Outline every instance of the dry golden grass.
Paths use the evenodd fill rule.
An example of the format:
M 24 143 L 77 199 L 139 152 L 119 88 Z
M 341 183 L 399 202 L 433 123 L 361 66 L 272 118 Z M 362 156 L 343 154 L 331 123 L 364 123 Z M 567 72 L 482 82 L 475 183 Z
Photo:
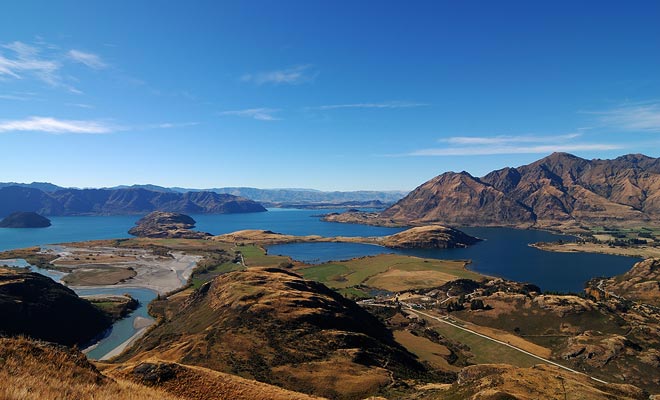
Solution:
M 418 356 L 420 360 L 425 361 L 434 367 L 446 371 L 458 372 L 461 368 L 449 364 L 444 356 L 448 356 L 452 353 L 447 347 L 433 342 L 426 338 L 414 335 L 410 332 L 405 330 L 399 330 L 394 332 L 395 339 L 408 350 Z
M 121 380 L 113 380 L 102 375 L 94 366 L 90 364 L 82 353 L 55 345 L 20 338 L 18 339 L 0 339 L 0 398 L 10 400 L 85 400 L 89 399 L 100 400 L 173 400 L 181 398 L 157 390 Z
M 243 399 L 248 400 L 310 400 L 319 398 L 299 393 L 290 391 L 271 385 L 200 367 L 171 363 L 165 363 L 156 359 L 150 359 L 148 363 L 157 366 L 164 367 L 173 372 L 166 379 L 149 384 L 170 393 L 186 399 L 197 400 Z M 135 374 L 135 368 L 143 363 L 131 363 L 116 365 L 101 365 L 107 375 L 117 379 L 124 379 L 142 383 L 139 378 L 140 374 Z
M 507 343 L 541 357 L 548 358 L 552 355 L 552 350 L 531 342 L 511 333 L 501 330 L 475 324 L 463 321 L 458 321 L 463 327 L 487 336 Z
M 417 271 L 411 270 L 403 270 L 393 267 L 387 271 L 372 277 L 363 283 L 367 286 L 387 290 L 392 292 L 396 292 L 414 289 L 434 287 L 442 286 L 443 284 L 456 279 L 456 276 L 446 272 L 430 270 Z

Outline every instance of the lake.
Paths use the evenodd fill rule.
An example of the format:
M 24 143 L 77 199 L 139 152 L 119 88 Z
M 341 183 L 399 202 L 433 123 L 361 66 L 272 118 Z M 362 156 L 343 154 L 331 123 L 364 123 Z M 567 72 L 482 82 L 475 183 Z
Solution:
M 245 229 L 258 229 L 271 230 L 276 232 L 297 235 L 348 236 L 379 236 L 392 234 L 401 231 L 401 228 L 387 228 L 353 224 L 322 222 L 316 215 L 344 210 L 327 210 L 269 209 L 269 212 L 240 214 L 190 215 L 198 222 L 195 229 L 215 234 L 223 234 Z M 142 215 L 130 215 L 128 216 L 83 216 L 49 217 L 53 226 L 46 228 L 16 229 L 0 228 L 0 251 L 5 250 L 40 245 L 91 240 L 123 238 L 131 237 L 127 232 Z
M 334 243 L 303 243 L 269 246 L 269 254 L 289 256 L 300 261 L 314 263 L 345 259 L 382 253 L 393 253 L 410 255 L 428 258 L 471 260 L 470 269 L 488 275 L 524 282 L 530 282 L 540 286 L 542 290 L 565 292 L 581 292 L 586 281 L 594 277 L 617 275 L 627 271 L 638 259 L 628 257 L 586 253 L 568 253 L 546 252 L 529 246 L 530 243 L 545 241 L 572 240 L 571 236 L 559 235 L 543 231 L 502 228 L 484 228 L 466 227 L 460 229 L 471 235 L 485 240 L 467 248 L 454 249 L 396 250 L 369 245 Z

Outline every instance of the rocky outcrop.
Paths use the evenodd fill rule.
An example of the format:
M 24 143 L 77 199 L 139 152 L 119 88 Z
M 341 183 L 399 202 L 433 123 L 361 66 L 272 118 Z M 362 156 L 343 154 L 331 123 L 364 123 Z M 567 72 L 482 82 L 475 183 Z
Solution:
M 518 368 L 513 366 L 501 364 L 483 364 L 464 368 L 459 374 L 457 382 L 444 391 L 444 398 L 455 398 L 477 400 L 515 399 L 520 400 L 550 399 L 561 400 L 572 398 L 600 400 L 616 399 L 639 400 L 648 399 L 648 393 L 632 385 L 620 384 L 609 384 L 590 379 L 587 375 L 572 373 L 563 370 L 555 366 L 540 364 L 530 368 Z
M 10 336 L 23 335 L 38 339 L 69 345 L 83 345 L 101 333 L 111 325 L 111 318 L 87 301 L 78 297 L 72 290 L 46 277 L 36 273 L 22 272 L 11 269 L 1 268 L 0 274 L 0 334 Z
M 191 230 L 195 227 L 195 220 L 189 216 L 180 213 L 156 211 L 147 215 L 136 222 L 136 226 L 130 229 L 128 233 L 138 237 L 161 238 L 174 238 L 201 239 L 212 236 L 208 233 Z
M 494 171 L 481 178 L 474 177 L 466 172 L 447 172 L 421 185 L 390 208 L 379 214 L 380 219 L 416 224 L 437 223 L 461 225 L 488 225 L 534 227 L 576 226 L 580 224 L 609 224 L 622 225 L 657 222 L 660 218 L 660 160 L 639 154 L 623 156 L 613 160 L 587 160 L 565 153 L 554 153 L 547 157 L 528 165 Z
M 586 289 L 589 295 L 597 299 L 617 298 L 630 300 L 652 305 L 656 307 L 660 307 L 660 258 L 651 258 L 638 262 L 628 271 L 622 275 L 606 279 L 594 279 L 589 282 Z
M 51 221 L 47 218 L 33 212 L 14 212 L 0 221 L 0 228 L 40 228 L 47 227 L 51 226 Z
M 260 204 L 248 199 L 227 194 L 220 194 L 212 192 L 188 192 L 184 193 L 155 191 L 141 188 L 106 189 L 62 189 L 51 192 L 45 192 L 35 188 L 12 186 L 0 187 L 0 216 L 6 215 L 17 210 L 33 211 L 43 215 L 121 215 L 146 213 L 158 210 L 163 211 L 204 214 L 241 213 L 262 212 L 267 210 Z
M 467 247 L 480 241 L 480 239 L 468 235 L 461 231 L 452 228 L 436 225 L 415 227 L 399 233 L 387 236 L 383 239 L 382 244 L 387 247 L 392 248 L 413 249 L 417 248 L 422 249 L 428 249 L 439 248 L 443 249 L 450 248 L 458 248 Z

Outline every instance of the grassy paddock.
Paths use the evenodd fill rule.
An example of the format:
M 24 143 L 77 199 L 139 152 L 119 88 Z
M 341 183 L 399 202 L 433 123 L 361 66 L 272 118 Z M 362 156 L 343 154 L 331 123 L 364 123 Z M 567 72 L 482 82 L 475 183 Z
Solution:
M 412 289 L 427 288 L 439 286 L 449 281 L 461 278 L 481 280 L 483 276 L 465 268 L 466 262 L 429 259 L 391 254 L 385 254 L 376 256 L 359 258 L 350 260 L 303 267 L 297 270 L 307 279 L 316 280 L 336 289 L 342 290 L 362 285 L 390 291 L 400 291 Z

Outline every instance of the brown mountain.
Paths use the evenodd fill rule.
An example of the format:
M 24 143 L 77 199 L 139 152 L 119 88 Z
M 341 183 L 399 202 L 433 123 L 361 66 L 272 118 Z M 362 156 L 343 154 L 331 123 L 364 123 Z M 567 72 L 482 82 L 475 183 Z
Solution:
M 565 153 L 555 153 L 531 164 L 515 168 L 506 168 L 494 171 L 481 178 L 474 177 L 466 172 L 448 172 L 434 178 L 420 186 L 390 208 L 381 213 L 379 217 L 405 223 L 421 224 L 438 223 L 465 225 L 486 225 L 552 227 L 569 227 L 581 224 L 612 224 L 617 225 L 657 223 L 660 218 L 660 159 L 637 154 L 626 155 L 612 160 L 587 160 Z

